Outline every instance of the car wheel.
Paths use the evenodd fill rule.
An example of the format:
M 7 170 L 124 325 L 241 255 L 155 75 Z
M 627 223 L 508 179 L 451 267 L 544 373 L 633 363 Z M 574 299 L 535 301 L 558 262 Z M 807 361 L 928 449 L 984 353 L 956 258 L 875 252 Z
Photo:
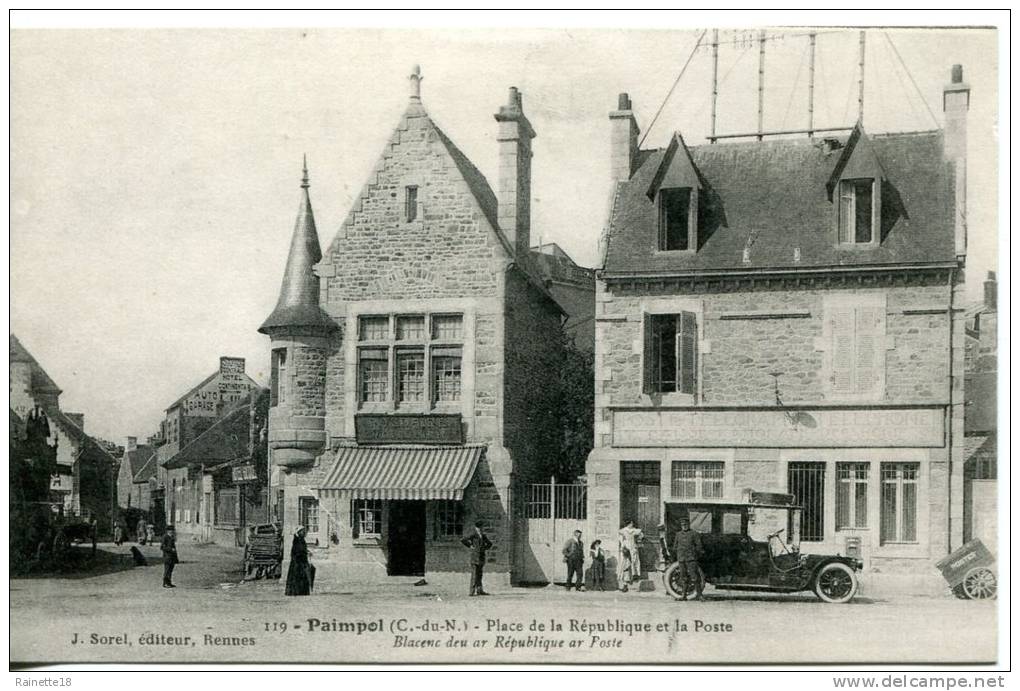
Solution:
M 975 567 L 968 571 L 964 579 L 962 586 L 968 598 L 973 599 L 990 599 L 995 597 L 997 593 L 997 580 L 994 572 L 990 569 L 986 567 Z
M 814 583 L 814 591 L 818 598 L 828 603 L 846 603 L 852 599 L 858 588 L 858 581 L 853 569 L 843 563 L 833 562 L 822 567 L 817 574 Z
M 678 564 L 674 563 L 666 569 L 663 575 L 663 582 L 666 592 L 675 599 L 683 598 L 684 590 L 679 571 Z

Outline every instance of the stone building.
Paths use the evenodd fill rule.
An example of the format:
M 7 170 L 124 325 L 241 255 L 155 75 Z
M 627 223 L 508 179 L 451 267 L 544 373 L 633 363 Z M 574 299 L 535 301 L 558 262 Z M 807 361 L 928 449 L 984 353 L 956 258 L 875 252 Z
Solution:
M 135 485 L 135 478 L 149 460 L 156 452 L 155 446 L 137 443 L 137 437 L 130 436 L 126 438 L 126 443 L 119 467 L 117 478 L 117 500 L 119 508 L 137 508 L 148 511 L 149 505 L 147 501 L 142 505 L 141 487 Z
M 115 501 L 115 474 L 119 463 L 105 449 L 84 431 L 85 415 L 80 413 L 69 413 L 61 410 L 59 399 L 62 391 L 15 335 L 10 334 L 10 409 L 24 421 L 33 413 L 46 415 L 50 432 L 50 445 L 56 445 L 57 474 L 51 483 L 51 500 L 54 506 L 66 516 L 88 520 L 95 517 L 100 534 L 109 534 Z
M 461 579 L 469 566 L 460 539 L 476 520 L 481 520 L 494 543 L 487 570 L 494 581 L 509 582 L 513 575 L 513 511 L 515 487 L 542 474 L 541 447 L 556 435 L 542 383 L 554 381 L 562 342 L 555 337 L 568 315 L 550 294 L 530 247 L 531 140 L 535 135 L 515 88 L 498 112 L 499 188 L 495 194 L 481 173 L 434 122 L 422 105 L 416 68 L 406 110 L 344 223 L 321 256 L 306 178 L 278 305 L 259 330 L 272 338 L 272 373 L 269 441 L 274 470 L 272 486 L 288 535 L 299 522 L 309 528 L 308 543 L 319 547 L 319 577 L 368 578 L 389 575 L 427 576 L 430 581 L 455 572 Z
M 981 539 L 990 550 L 997 551 L 997 490 L 997 401 L 997 339 L 997 284 L 994 272 L 989 272 L 984 285 L 984 300 L 966 311 L 965 401 L 964 526 L 964 540 Z
M 931 563 L 960 545 L 963 537 L 963 268 L 966 249 L 966 118 L 970 92 L 957 65 L 944 95 L 945 129 L 915 133 L 870 135 L 859 122 L 847 136 L 789 138 L 690 146 L 678 132 L 664 149 L 639 150 L 631 100 L 623 93 L 611 119 L 611 169 L 616 180 L 596 295 L 596 383 L 595 448 L 588 459 L 589 535 L 615 547 L 617 530 L 633 519 L 653 541 L 666 503 L 741 499 L 747 489 L 792 493 L 805 508 L 799 534 L 802 552 L 861 554 L 868 574 L 906 574 L 939 580 Z M 652 544 L 642 563 L 656 563 Z
M 228 410 L 243 402 L 259 385 L 245 373 L 245 359 L 224 356 L 219 359 L 219 368 L 166 408 L 164 420 L 160 422 L 159 441 L 156 452 L 156 489 L 150 500 L 157 511 L 161 506 L 167 523 L 175 525 L 179 535 L 199 536 L 202 531 L 200 524 L 200 506 L 203 494 L 201 471 L 187 466 L 168 468 L 169 462 L 184 448 L 217 422 Z

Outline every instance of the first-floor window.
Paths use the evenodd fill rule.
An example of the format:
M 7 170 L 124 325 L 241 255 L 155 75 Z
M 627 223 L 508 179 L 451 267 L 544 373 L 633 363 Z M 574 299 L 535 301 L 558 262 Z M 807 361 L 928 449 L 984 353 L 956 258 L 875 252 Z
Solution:
M 360 399 L 364 402 L 381 402 L 387 400 L 388 388 L 388 354 L 386 349 L 369 348 L 359 350 L 359 377 Z
M 445 500 L 435 502 L 434 538 L 459 537 L 464 531 L 464 518 L 463 503 L 459 501 Z
M 397 397 L 398 403 L 423 402 L 425 391 L 425 364 L 424 353 L 420 351 L 399 351 L 396 358 L 398 375 L 397 382 Z
M 917 541 L 917 494 L 919 463 L 883 463 L 881 467 L 882 484 L 881 493 L 881 543 L 911 543 Z
M 695 462 L 683 461 L 672 463 L 671 491 L 673 498 L 684 499 L 721 498 L 724 494 L 724 462 Z
M 457 347 L 437 347 L 432 350 L 433 384 L 434 402 L 455 402 L 461 399 L 461 384 L 462 362 L 461 349 Z
M 867 528 L 869 463 L 837 463 L 836 505 L 836 529 L 857 528 Z
M 313 497 L 299 497 L 299 525 L 304 526 L 309 533 L 318 533 L 319 529 L 319 509 L 318 500 Z
M 692 312 L 681 312 L 677 314 L 654 314 L 645 316 L 644 371 L 644 389 L 646 393 L 674 393 L 695 394 L 697 389 L 697 361 L 698 339 L 697 316 Z
M 372 499 L 354 499 L 351 506 L 351 520 L 354 537 L 377 536 L 382 533 L 382 500 Z

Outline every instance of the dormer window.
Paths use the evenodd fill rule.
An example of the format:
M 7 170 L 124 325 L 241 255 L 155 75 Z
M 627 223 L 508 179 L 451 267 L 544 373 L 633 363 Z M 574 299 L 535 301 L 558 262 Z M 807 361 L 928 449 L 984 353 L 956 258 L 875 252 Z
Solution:
M 842 179 L 839 184 L 838 239 L 839 244 L 869 244 L 875 240 L 875 228 L 878 224 L 876 198 L 874 191 L 875 180 L 870 178 Z
M 659 190 L 659 237 L 658 250 L 663 251 L 682 251 L 696 249 L 697 213 L 694 195 L 691 188 L 673 188 Z

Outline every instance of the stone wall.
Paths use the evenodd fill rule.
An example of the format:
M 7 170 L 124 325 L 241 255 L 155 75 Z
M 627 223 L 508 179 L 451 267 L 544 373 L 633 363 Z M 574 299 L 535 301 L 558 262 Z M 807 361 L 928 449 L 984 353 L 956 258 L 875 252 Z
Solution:
M 884 295 L 886 300 L 885 395 L 874 403 L 948 403 L 949 362 L 948 293 L 944 285 L 885 288 L 784 289 L 688 294 L 672 290 L 621 290 L 601 288 L 599 297 L 597 365 L 602 377 L 601 403 L 615 405 L 649 405 L 642 391 L 642 302 L 659 297 L 694 301 L 703 311 L 700 349 L 701 381 L 699 405 L 772 405 L 775 401 L 773 371 L 783 372 L 779 382 L 784 403 L 822 403 L 832 399 L 825 374 L 824 301 L 827 296 Z

